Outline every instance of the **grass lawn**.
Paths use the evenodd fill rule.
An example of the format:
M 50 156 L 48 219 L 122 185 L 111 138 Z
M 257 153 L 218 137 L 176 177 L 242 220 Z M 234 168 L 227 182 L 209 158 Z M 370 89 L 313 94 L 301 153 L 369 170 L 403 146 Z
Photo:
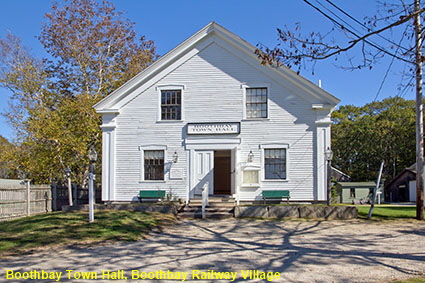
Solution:
M 372 215 L 372 219 L 389 219 L 412 218 L 416 218 L 416 206 L 406 206 L 384 205 L 375 205 Z M 367 218 L 368 212 L 369 214 L 370 205 L 357 205 L 359 217 L 363 218 Z
M 108 241 L 135 241 L 139 239 L 148 231 L 153 227 L 162 224 L 171 223 L 175 220 L 173 215 L 169 215 L 157 213 L 148 213 L 132 211 L 107 211 L 95 211 L 95 221 L 88 224 L 88 212 L 86 211 L 64 213 L 62 212 L 56 212 L 28 217 L 2 222 L 0 222 L 0 255 L 19 254 L 32 249 L 43 247 L 47 247 L 80 244 L 84 245 Z

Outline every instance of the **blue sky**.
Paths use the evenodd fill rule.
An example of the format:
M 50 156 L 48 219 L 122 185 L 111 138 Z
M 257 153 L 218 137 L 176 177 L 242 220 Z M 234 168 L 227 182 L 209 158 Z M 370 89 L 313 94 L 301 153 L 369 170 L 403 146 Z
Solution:
M 157 47 L 157 51 L 161 56 L 172 49 L 211 21 L 215 21 L 254 45 L 261 43 L 271 47 L 275 45 L 277 36 L 276 27 L 293 27 L 295 23 L 299 22 L 305 32 L 316 31 L 327 32 L 332 26 L 329 21 L 312 8 L 300 0 L 182 0 L 178 1 L 168 0 L 147 1 L 143 0 L 112 0 L 118 10 L 125 12 L 125 16 L 136 23 L 136 30 L 139 35 L 144 35 L 149 39 L 154 40 Z M 350 104 L 363 105 L 374 100 L 390 63 L 390 57 L 381 61 L 371 70 L 349 71 L 343 70 L 335 66 L 335 60 L 322 61 L 316 64 L 314 76 L 309 69 L 301 70 L 302 75 L 316 84 L 320 78 L 323 88 L 342 100 L 340 105 Z M 36 37 L 40 34 L 41 23 L 45 21 L 44 14 L 50 11 L 51 0 L 0 0 L 0 38 L 9 31 L 21 38 L 24 44 L 31 49 L 33 55 L 42 58 L 47 56 Z M 352 1 L 334 0 L 333 2 L 361 21 L 366 16 L 374 15 L 377 9 L 377 1 L 369 0 L 360 0 Z M 400 82 L 403 65 L 396 61 L 392 66 L 377 100 L 400 94 L 397 88 Z M 0 117 L 0 135 L 13 140 L 13 131 L 6 123 L 4 119 Z M 5 111 L 10 94 L 6 89 L 0 89 L 0 111 Z M 403 94 L 404 98 L 413 99 L 414 95 L 411 90 Z M 345 54 L 337 63 L 342 63 Z M 358 56 L 358 53 L 353 53 L 349 56 Z

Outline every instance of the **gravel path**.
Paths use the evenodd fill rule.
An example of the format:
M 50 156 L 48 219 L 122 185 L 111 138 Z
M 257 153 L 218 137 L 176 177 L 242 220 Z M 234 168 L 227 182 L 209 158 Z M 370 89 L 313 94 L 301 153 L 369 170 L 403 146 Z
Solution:
M 86 272 L 94 272 L 89 275 L 98 277 L 97 282 L 125 282 L 125 280 L 102 280 L 102 269 L 118 273 L 109 273 L 110 278 L 126 276 L 129 282 L 178 282 L 182 280 L 159 279 L 155 280 L 143 279 L 143 276 L 154 276 L 162 278 L 181 277 L 187 276 L 186 281 L 193 282 L 244 282 L 322 282 L 387 282 L 395 278 L 404 278 L 425 275 L 425 222 L 404 222 L 368 223 L 360 220 L 344 221 L 275 221 L 230 219 L 217 221 L 188 220 L 152 233 L 144 239 L 137 242 L 113 244 L 88 248 L 73 248 L 44 251 L 36 254 L 0 259 L 0 282 L 52 282 L 56 280 L 6 280 L 6 271 L 11 270 L 25 276 L 25 272 L 44 270 L 50 276 L 54 276 L 52 272 L 62 272 L 60 282 L 93 282 L 93 280 L 74 279 Z M 247 272 L 242 270 L 256 270 L 254 277 L 243 279 Z M 219 275 L 210 271 L 222 272 L 222 276 L 232 278 L 223 280 L 212 279 Z M 257 279 L 269 275 L 269 280 Z M 67 270 L 72 270 L 69 280 Z

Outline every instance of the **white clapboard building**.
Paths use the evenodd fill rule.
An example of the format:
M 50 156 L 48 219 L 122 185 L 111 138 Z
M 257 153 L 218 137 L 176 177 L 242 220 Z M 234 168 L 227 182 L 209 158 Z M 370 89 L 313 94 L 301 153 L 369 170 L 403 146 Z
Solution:
M 262 65 L 254 53 L 255 47 L 216 23 L 212 22 L 200 30 L 94 106 L 102 116 L 103 145 L 102 164 L 102 200 L 107 201 L 136 201 L 140 190 L 165 190 L 173 196 L 187 201 L 200 195 L 203 188 L 211 195 L 230 195 L 238 201 L 260 200 L 262 190 L 290 190 L 291 200 L 300 201 L 326 201 L 326 162 L 324 152 L 330 146 L 331 112 L 340 100 L 286 67 L 277 68 Z

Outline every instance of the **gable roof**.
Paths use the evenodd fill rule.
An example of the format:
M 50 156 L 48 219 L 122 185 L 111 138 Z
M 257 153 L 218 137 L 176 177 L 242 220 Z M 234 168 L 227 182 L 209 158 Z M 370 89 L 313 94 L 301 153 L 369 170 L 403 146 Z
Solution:
M 386 184 L 385 188 L 391 187 L 393 184 L 405 175 L 407 174 L 411 174 L 415 179 L 416 177 L 416 163 L 414 164 L 408 168 L 403 169 L 400 173 L 396 176 L 387 184 Z
M 347 174 L 343 172 L 332 166 L 331 165 L 331 170 L 332 170 L 346 177 L 350 178 L 352 177 Z
M 255 47 L 238 36 L 214 22 L 212 22 L 187 39 L 182 43 L 163 56 L 99 102 L 93 106 L 98 113 L 117 112 L 125 102 L 130 100 L 140 92 L 136 93 L 134 91 L 142 86 L 150 80 L 153 79 L 168 67 L 190 52 L 203 40 L 212 35 L 216 35 L 223 40 L 235 47 L 246 56 L 253 58 L 260 64 L 259 60 L 254 53 Z M 263 66 L 272 72 L 276 73 L 286 80 L 288 80 L 306 93 L 322 102 L 323 104 L 314 106 L 317 108 L 334 108 L 340 101 L 339 99 L 324 90 L 285 66 L 279 67 Z
M 374 187 L 376 186 L 376 182 L 370 181 L 366 181 L 368 182 L 336 182 L 336 184 L 338 184 L 343 188 L 367 188 Z

